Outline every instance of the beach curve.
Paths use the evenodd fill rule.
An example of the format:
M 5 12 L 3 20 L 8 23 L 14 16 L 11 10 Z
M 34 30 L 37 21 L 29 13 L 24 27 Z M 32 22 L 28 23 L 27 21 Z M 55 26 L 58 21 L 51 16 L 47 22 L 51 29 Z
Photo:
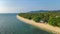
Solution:
M 18 15 L 16 16 L 17 18 L 18 19 L 28 24 L 30 24 L 39 28 L 44 29 L 44 30 L 53 32 L 57 34 L 60 34 L 60 28 L 59 27 L 55 27 L 48 24 L 42 23 L 36 23 L 35 21 L 31 20 L 29 20 Z

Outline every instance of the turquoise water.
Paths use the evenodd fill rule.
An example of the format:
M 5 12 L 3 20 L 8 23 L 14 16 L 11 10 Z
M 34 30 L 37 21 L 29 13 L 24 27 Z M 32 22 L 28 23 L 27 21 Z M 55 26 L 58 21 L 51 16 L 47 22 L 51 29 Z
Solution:
M 50 34 L 50 33 L 37 28 L 31 25 L 30 25 L 18 20 L 16 17 L 17 14 L 0 14 L 0 34 Z

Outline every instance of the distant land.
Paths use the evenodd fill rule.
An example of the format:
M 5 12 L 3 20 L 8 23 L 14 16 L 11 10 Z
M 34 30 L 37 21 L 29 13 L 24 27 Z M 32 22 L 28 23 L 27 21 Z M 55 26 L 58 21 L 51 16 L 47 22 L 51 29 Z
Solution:
M 60 12 L 60 10 L 39 10 L 35 11 L 31 11 L 27 13 L 33 13 L 44 12 Z

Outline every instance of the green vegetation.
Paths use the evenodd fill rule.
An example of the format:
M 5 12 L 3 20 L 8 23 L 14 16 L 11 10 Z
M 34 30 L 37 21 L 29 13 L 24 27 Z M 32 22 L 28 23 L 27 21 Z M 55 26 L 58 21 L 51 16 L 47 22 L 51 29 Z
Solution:
M 36 22 L 40 22 L 41 18 L 38 16 L 36 17 L 35 17 L 32 19 Z
M 38 23 L 39 22 L 42 20 L 44 23 L 47 23 L 51 25 L 60 27 L 60 12 L 59 11 L 53 12 L 55 11 L 51 11 L 47 12 L 43 12 L 31 13 L 20 13 L 19 16 L 32 20 L 33 20 Z
M 60 17 L 50 17 L 49 22 L 47 22 L 51 25 L 60 27 Z
M 50 25 L 57 26 L 56 18 L 54 17 L 50 17 L 49 22 L 48 22 Z

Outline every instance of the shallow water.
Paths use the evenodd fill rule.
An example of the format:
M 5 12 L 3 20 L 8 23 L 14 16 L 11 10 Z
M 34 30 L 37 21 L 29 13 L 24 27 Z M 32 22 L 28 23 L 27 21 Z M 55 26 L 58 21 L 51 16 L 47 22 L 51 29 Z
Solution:
M 21 21 L 19 21 L 16 17 L 17 14 L 0 14 L 0 34 L 51 34 L 51 33 L 44 31 L 33 26 L 25 23 Z

